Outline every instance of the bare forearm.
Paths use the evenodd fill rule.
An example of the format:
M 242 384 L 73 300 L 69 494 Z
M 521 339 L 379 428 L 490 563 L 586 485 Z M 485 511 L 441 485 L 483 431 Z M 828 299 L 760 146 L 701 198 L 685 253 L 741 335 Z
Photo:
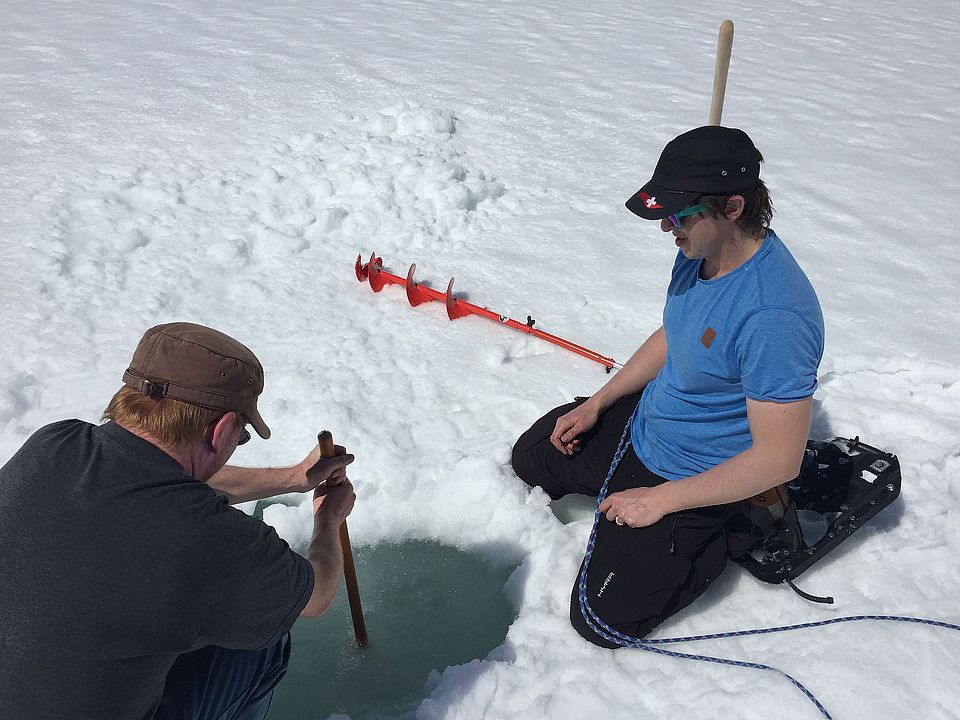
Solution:
M 226 496 L 230 504 L 234 504 L 263 499 L 290 492 L 302 491 L 297 482 L 300 477 L 297 471 L 298 466 L 279 468 L 247 468 L 227 465 L 207 481 L 215 491 Z
M 747 412 L 753 443 L 750 448 L 703 473 L 661 486 L 671 509 L 667 512 L 739 501 L 753 496 L 794 478 L 799 472 L 805 450 L 812 410 L 812 400 L 809 398 L 787 404 L 747 399 Z
M 637 350 L 625 364 L 591 399 L 601 411 L 611 405 L 623 396 L 640 391 L 655 377 L 665 363 L 667 346 L 662 325 Z
M 763 492 L 775 486 L 791 480 L 798 474 L 802 455 L 795 457 L 779 457 L 755 448 L 750 448 L 707 471 L 684 479 L 665 483 L 655 488 L 663 494 L 665 509 L 667 513 L 740 501 Z
M 311 599 L 302 614 L 306 616 L 317 617 L 327 610 L 334 600 L 343 568 L 343 557 L 339 539 L 339 523 L 327 517 L 316 516 L 313 534 L 306 557 L 314 569 L 314 589 Z
M 747 416 L 753 442 L 751 447 L 705 472 L 675 481 L 668 481 L 653 487 L 632 488 L 612 494 L 601 503 L 600 508 L 610 521 L 619 521 L 634 527 L 645 527 L 658 521 L 667 514 L 695 508 L 719 505 L 743 500 L 794 478 L 799 472 L 804 454 L 809 428 L 812 405 L 810 398 L 786 403 L 754 400 L 747 398 Z

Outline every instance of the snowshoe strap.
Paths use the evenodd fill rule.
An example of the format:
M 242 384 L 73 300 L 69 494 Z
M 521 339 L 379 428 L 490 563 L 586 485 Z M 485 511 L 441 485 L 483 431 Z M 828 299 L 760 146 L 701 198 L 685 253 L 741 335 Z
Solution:
M 807 593 L 800 589 L 790 580 L 784 580 L 798 595 L 807 600 L 812 602 L 824 604 L 834 604 L 835 600 L 832 596 L 817 596 Z

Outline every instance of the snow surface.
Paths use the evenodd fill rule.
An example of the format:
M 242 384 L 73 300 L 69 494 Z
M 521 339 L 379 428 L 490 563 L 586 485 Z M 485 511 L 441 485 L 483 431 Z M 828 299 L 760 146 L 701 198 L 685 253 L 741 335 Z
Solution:
M 868 613 L 913 614 L 956 622 L 960 575 L 960 272 L 956 210 L 960 189 L 960 29 L 954 3 L 933 0 L 911 9 L 888 0 L 778 3 L 730 0 L 719 14 L 715 3 L 533 1 L 345 2 L 206 0 L 124 3 L 107 0 L 8 2 L 0 26 L 0 308 L 0 459 L 6 460 L 35 428 L 63 417 L 98 418 L 144 328 L 162 321 L 188 320 L 211 324 L 238 337 L 260 355 L 268 377 L 261 407 L 275 437 L 243 447 L 234 460 L 250 466 L 294 462 L 323 426 L 354 451 L 359 501 L 349 524 L 355 545 L 427 538 L 478 552 L 492 563 L 520 565 L 505 588 L 518 613 L 501 647 L 465 665 L 438 669 L 416 713 L 418 718 L 818 717 L 802 694 L 772 674 L 588 646 L 567 626 L 568 595 L 592 519 L 585 507 L 564 525 L 541 492 L 528 492 L 508 467 L 510 444 L 540 413 L 604 383 L 601 366 L 477 318 L 448 322 L 439 304 L 410 308 L 398 287 L 375 295 L 352 274 L 356 254 L 377 251 L 394 273 L 417 261 L 418 278 L 442 289 L 451 275 L 465 297 L 623 361 L 657 324 L 675 247 L 655 226 L 632 217 L 622 204 L 647 178 L 665 141 L 707 119 L 718 23 L 729 16 L 737 27 L 723 123 L 747 129 L 767 159 L 764 172 L 778 211 L 773 224 L 818 289 L 828 330 L 813 436 L 856 435 L 901 457 L 903 498 L 802 580 L 806 590 L 839 598 L 836 607 L 815 606 L 732 568 L 701 601 L 657 631 L 664 637 Z M 683 649 L 774 664 L 805 682 L 837 718 L 958 718 L 959 635 L 920 626 L 852 624 L 790 635 L 707 642 Z M 263 516 L 300 547 L 308 533 L 308 507 L 288 498 Z

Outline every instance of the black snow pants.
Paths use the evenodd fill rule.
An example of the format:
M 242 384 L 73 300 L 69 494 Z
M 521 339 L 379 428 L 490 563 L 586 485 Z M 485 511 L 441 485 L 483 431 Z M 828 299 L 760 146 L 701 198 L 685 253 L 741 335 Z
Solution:
M 695 600 L 723 571 L 728 553 L 722 525 L 737 509 L 738 503 L 674 513 L 646 528 L 622 527 L 601 517 L 587 579 L 587 595 L 590 606 L 606 624 L 631 637 L 644 637 L 657 625 Z M 543 488 L 553 500 L 572 493 L 596 497 L 606 476 L 625 425 L 639 400 L 639 394 L 624 397 L 603 413 L 594 428 L 581 436 L 581 450 L 570 457 L 558 451 L 549 441 L 558 417 L 576 407 L 582 399 L 555 409 L 536 422 L 514 445 L 512 461 L 516 474 L 529 485 Z M 654 486 L 666 481 L 646 468 L 632 448 L 626 452 L 609 484 L 608 495 L 629 488 Z M 581 615 L 576 580 L 571 595 L 570 618 L 575 629 L 587 640 L 602 647 L 618 647 L 593 631 Z

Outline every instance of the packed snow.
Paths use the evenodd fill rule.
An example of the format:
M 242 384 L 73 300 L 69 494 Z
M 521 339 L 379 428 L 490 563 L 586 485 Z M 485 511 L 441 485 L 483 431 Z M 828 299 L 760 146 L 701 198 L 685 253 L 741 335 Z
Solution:
M 460 296 L 622 361 L 657 326 L 676 247 L 658 229 L 626 212 L 622 203 L 646 180 L 667 140 L 707 121 L 718 25 L 727 16 L 737 25 L 722 122 L 747 130 L 766 158 L 763 173 L 777 209 L 773 224 L 819 292 L 828 332 L 811 436 L 855 436 L 900 456 L 903 496 L 799 582 L 807 591 L 836 596 L 836 606 L 811 605 L 783 587 L 763 585 L 734 565 L 701 600 L 656 631 L 659 638 L 870 613 L 915 615 L 957 623 L 960 576 L 960 260 L 955 206 L 960 193 L 960 26 L 952 4 L 936 0 L 908 10 L 888 0 L 775 4 L 749 0 L 714 3 L 534 0 L 344 2 L 185 0 L 145 3 L 41 0 L 3 5 L 0 74 L 0 302 L 0 461 L 5 461 L 38 426 L 65 417 L 97 421 L 144 329 L 160 322 L 187 320 L 216 326 L 253 348 L 267 369 L 261 411 L 275 434 L 236 453 L 238 465 L 271 465 L 298 461 L 324 426 L 358 456 L 351 470 L 359 497 L 349 528 L 358 548 L 415 540 L 438 542 L 480 555 L 493 567 L 518 566 L 503 588 L 517 615 L 498 648 L 465 664 L 436 668 L 409 714 L 420 719 L 635 717 L 816 718 L 819 713 L 799 691 L 774 674 L 589 646 L 568 626 L 568 596 L 592 521 L 589 504 L 556 507 L 518 481 L 508 464 L 512 441 L 547 409 L 597 389 L 607 378 L 600 365 L 476 317 L 449 322 L 440 302 L 410 308 L 401 287 L 375 294 L 354 276 L 355 257 L 376 251 L 399 276 L 415 261 L 418 279 L 441 290 L 454 275 Z M 781 635 L 706 642 L 678 649 L 772 664 L 803 681 L 837 718 L 959 718 L 960 633 L 919 626 L 861 623 Z M 310 530 L 308 501 L 289 495 L 263 510 L 263 518 L 301 550 Z

